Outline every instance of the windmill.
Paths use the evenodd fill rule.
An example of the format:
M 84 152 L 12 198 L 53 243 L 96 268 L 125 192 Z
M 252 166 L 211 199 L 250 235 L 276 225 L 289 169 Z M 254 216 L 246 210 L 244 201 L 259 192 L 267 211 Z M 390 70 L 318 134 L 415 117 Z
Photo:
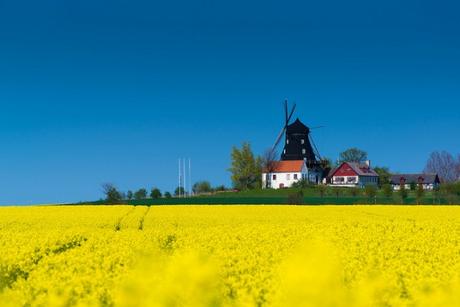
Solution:
M 289 111 L 287 99 L 284 103 L 285 123 L 272 148 L 272 153 L 276 152 L 276 150 L 284 135 L 285 141 L 284 148 L 280 159 L 284 161 L 289 160 L 305 160 L 309 169 L 314 169 L 320 171 L 324 168 L 324 161 L 321 156 L 311 135 L 311 130 L 323 127 L 318 127 L 310 128 L 303 124 L 298 118 L 292 123 L 290 123 L 296 108 L 296 104 L 295 103 L 289 113 Z

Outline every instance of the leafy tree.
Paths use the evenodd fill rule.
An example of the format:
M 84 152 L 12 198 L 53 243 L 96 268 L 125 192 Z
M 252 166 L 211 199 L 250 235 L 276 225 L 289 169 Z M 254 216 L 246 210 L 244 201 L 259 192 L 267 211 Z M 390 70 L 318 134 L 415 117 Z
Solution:
M 133 192 L 130 190 L 128 190 L 127 194 L 127 198 L 128 200 L 132 200 L 133 198 Z
M 417 187 L 416 194 L 417 204 L 420 204 L 423 198 L 425 192 L 422 184 L 419 184 Z
M 194 194 L 199 194 L 208 193 L 212 192 L 212 189 L 211 184 L 207 181 L 199 181 L 194 184 L 192 190 Z
M 326 169 L 331 169 L 337 166 L 337 164 L 333 162 L 333 160 L 332 159 L 327 157 L 322 157 L 324 158 L 320 161 L 323 168 Z
M 302 179 L 298 181 L 293 183 L 292 186 L 294 188 L 298 188 L 303 189 L 308 187 L 312 185 L 311 184 L 307 179 Z
M 391 180 L 391 175 L 390 171 L 388 167 L 374 167 L 374 171 L 379 175 L 379 184 L 380 186 L 384 186 L 385 184 L 389 184 Z
M 324 197 L 327 190 L 327 186 L 325 185 L 320 184 L 320 185 L 317 186 L 317 189 L 321 198 L 323 198 Z
M 303 204 L 304 200 L 304 195 L 302 191 L 301 190 L 294 193 L 289 194 L 288 197 L 288 204 L 293 205 L 299 205 Z
M 166 196 L 164 197 L 168 199 L 172 198 L 172 196 L 170 192 L 165 192 L 164 196 Z
M 335 194 L 337 199 L 338 199 L 341 193 L 341 189 L 337 188 L 334 189 L 334 194 Z
M 174 192 L 174 195 L 177 196 L 185 195 L 185 191 L 184 187 L 177 187 Z
M 114 185 L 110 183 L 107 183 L 102 185 L 103 192 L 106 198 L 106 202 L 109 203 L 114 204 L 112 203 L 117 203 L 121 202 L 123 198 L 122 195 Z
M 240 149 L 233 147 L 231 155 L 231 166 L 229 170 L 232 174 L 231 178 L 235 188 L 241 190 L 246 190 L 251 189 L 260 188 L 261 184 L 262 164 L 262 160 L 260 157 L 256 158 L 252 152 L 251 147 L 249 143 L 243 143 L 242 148 Z
M 449 204 L 452 204 L 459 201 L 458 197 L 460 196 L 460 183 L 455 183 L 457 184 L 451 183 L 445 183 L 447 184 L 442 184 L 440 188 L 440 192 L 443 196 L 447 200 Z
M 142 188 L 140 189 L 134 193 L 134 198 L 135 200 L 139 200 L 146 199 L 147 197 L 147 190 L 144 188 Z
M 417 187 L 417 184 L 415 182 L 411 182 L 410 185 L 410 189 L 411 191 L 415 191 Z
M 402 205 L 408 197 L 408 193 L 404 183 L 400 187 L 399 193 L 401 200 Z
M 215 192 L 216 191 L 222 192 L 227 190 L 228 189 L 224 186 L 226 185 L 220 185 L 214 188 Z
M 162 197 L 162 195 L 161 191 L 157 188 L 152 188 L 151 192 L 150 193 L 150 197 L 153 199 L 158 199 Z
M 392 186 L 388 183 L 387 183 L 382 186 L 383 193 L 386 198 L 391 198 L 393 194 L 393 190 Z
M 360 149 L 356 148 L 350 148 L 340 153 L 340 162 L 355 162 L 362 163 L 366 161 L 368 156 L 366 152 Z
M 374 199 L 376 203 L 377 188 L 373 185 L 366 185 L 365 188 L 365 194 L 368 198 L 370 200 Z

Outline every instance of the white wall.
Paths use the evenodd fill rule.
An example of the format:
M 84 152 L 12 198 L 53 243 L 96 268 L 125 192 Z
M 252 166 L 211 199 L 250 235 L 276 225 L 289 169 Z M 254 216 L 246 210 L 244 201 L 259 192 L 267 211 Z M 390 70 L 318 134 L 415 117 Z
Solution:
M 434 185 L 432 184 L 423 184 L 423 189 L 426 190 L 432 190 L 434 189 Z M 397 185 L 393 185 L 393 189 L 397 191 L 400 190 L 400 186 L 398 183 Z M 410 190 L 410 184 L 406 184 L 405 187 L 406 190 Z
M 332 185 L 336 186 L 347 187 L 353 187 L 369 185 L 377 185 L 378 183 L 378 177 L 368 176 L 333 176 L 332 179 Z M 354 181 L 349 181 L 348 179 L 353 177 Z M 341 178 L 343 178 L 343 181 L 340 181 Z
M 271 188 L 275 189 L 279 189 L 280 188 L 280 184 L 283 184 L 285 189 L 286 188 L 291 187 L 294 183 L 300 181 L 302 178 L 302 173 L 300 172 L 293 172 L 289 173 L 272 173 L 270 174 L 271 178 Z M 265 173 L 263 174 L 262 175 L 262 180 L 263 188 L 265 188 L 266 184 L 266 173 Z M 272 179 L 274 175 L 276 175 L 276 179 Z M 297 179 L 294 179 L 295 175 L 297 175 Z

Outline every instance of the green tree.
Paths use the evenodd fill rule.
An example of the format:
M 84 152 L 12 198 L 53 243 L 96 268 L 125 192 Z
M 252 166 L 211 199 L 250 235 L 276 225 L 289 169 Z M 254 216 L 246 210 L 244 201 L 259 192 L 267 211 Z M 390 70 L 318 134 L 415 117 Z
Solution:
M 172 196 L 170 192 L 165 192 L 164 196 L 166 196 L 164 197 L 168 199 L 172 198 Z
M 161 193 L 160 189 L 156 188 L 152 188 L 151 192 L 150 193 L 150 197 L 153 199 L 158 199 L 162 197 L 162 193 Z
M 366 161 L 367 159 L 367 152 L 357 148 L 350 148 L 340 153 L 340 162 L 355 162 L 362 163 Z
M 417 187 L 417 184 L 415 182 L 411 182 L 410 185 L 410 189 L 411 191 L 415 191 Z
M 122 195 L 114 185 L 110 183 L 107 183 L 102 185 L 103 193 L 104 193 L 106 202 L 112 204 L 118 203 L 122 201 Z
M 389 184 L 391 179 L 391 175 L 390 171 L 388 167 L 375 167 L 374 170 L 379 176 L 379 186 L 383 187 L 385 184 Z
M 214 190 L 219 192 L 223 192 L 227 190 L 228 189 L 224 186 L 226 185 L 220 185 L 216 187 L 215 186 Z
M 377 188 L 373 185 L 366 185 L 365 188 L 365 194 L 369 200 L 374 200 L 375 204 L 376 202 Z
M 135 200 L 139 200 L 146 199 L 147 197 L 147 190 L 144 188 L 142 188 L 140 189 L 134 193 L 134 198 Z
M 180 196 L 185 195 L 185 191 L 184 187 L 177 187 L 174 192 L 175 197 L 176 196 Z
M 321 185 L 316 186 L 318 187 L 316 188 L 321 198 L 323 198 L 324 197 L 327 190 L 327 186 L 325 185 L 319 184 Z
M 128 190 L 127 193 L 127 198 L 128 200 L 132 200 L 133 198 L 133 192 L 130 190 Z
M 229 169 L 232 175 L 231 177 L 234 187 L 239 190 L 245 190 L 259 188 L 261 187 L 262 161 L 260 157 L 255 157 L 252 151 L 249 143 L 243 143 L 242 148 L 240 149 L 233 147 L 231 155 L 231 166 Z
M 292 184 L 293 189 L 294 188 L 298 188 L 303 189 L 307 188 L 312 185 L 311 184 L 307 179 L 304 178 Z
M 402 184 L 400 187 L 399 194 L 401 199 L 401 203 L 404 204 L 405 201 L 408 197 L 408 192 L 405 186 L 405 184 Z
M 392 186 L 388 183 L 387 183 L 382 186 L 383 193 L 386 198 L 391 198 L 393 194 L 393 190 Z
M 212 192 L 212 188 L 210 182 L 206 181 L 200 181 L 198 182 L 197 182 L 193 185 L 192 190 L 194 194 L 199 194 L 208 193 Z
M 425 192 L 422 184 L 420 184 L 417 186 L 416 195 L 417 203 L 418 205 L 421 204 L 422 200 L 423 200 L 424 192 Z

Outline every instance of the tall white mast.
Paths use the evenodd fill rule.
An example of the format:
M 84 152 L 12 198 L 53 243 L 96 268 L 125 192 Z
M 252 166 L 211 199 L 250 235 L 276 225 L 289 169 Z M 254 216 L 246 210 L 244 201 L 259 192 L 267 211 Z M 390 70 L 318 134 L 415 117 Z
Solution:
M 192 186 L 192 180 L 191 165 L 191 159 L 190 157 L 188 161 L 189 163 L 189 191 L 190 195 L 193 195 Z
M 183 170 L 184 178 L 183 183 L 184 199 L 187 195 L 186 190 L 187 185 L 186 184 L 186 160 L 184 157 L 183 162 Z
M 179 182 L 178 189 L 178 195 L 180 198 L 181 194 L 180 188 L 181 186 L 181 160 L 179 157 L 178 162 L 179 160 L 179 165 L 178 172 L 179 170 L 178 184 Z

